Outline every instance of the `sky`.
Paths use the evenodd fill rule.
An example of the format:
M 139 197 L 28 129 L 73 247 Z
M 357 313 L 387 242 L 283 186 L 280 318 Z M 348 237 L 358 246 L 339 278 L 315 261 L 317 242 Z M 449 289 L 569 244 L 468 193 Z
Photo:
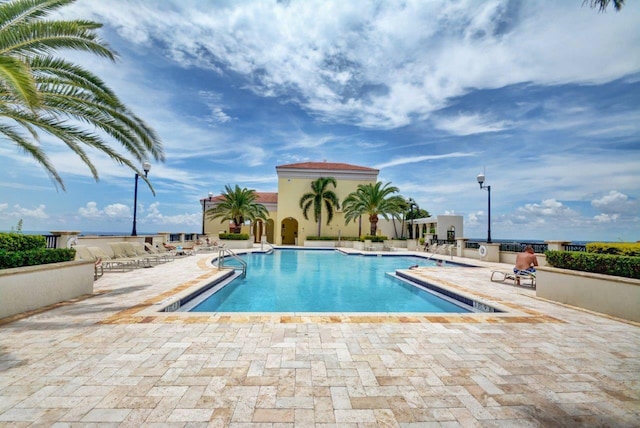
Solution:
M 621 12 L 593 10 L 581 0 L 554 1 L 460 0 L 427 1 L 301 0 L 280 1 L 112 0 L 105 2 L 82 0 L 60 10 L 56 17 L 90 19 L 104 24 L 99 34 L 119 55 L 117 63 L 73 51 L 63 55 L 97 73 L 137 115 L 157 131 L 164 145 L 166 162 L 153 164 L 149 173 L 155 196 L 142 180 L 138 185 L 137 234 L 161 232 L 200 232 L 202 219 L 200 199 L 223 192 L 226 184 L 267 192 L 277 192 L 276 165 L 312 161 L 341 162 L 380 169 L 379 180 L 395 186 L 432 215 L 464 215 L 464 237 L 486 239 L 488 192 L 481 190 L 475 177 L 482 172 L 491 188 L 491 231 L 493 240 L 640 241 L 640 1 L 627 1 Z M 60 142 L 42 133 L 40 143 L 66 184 L 66 192 L 55 185 L 43 169 L 11 143 L 0 145 L 0 230 L 12 230 L 21 219 L 23 231 L 77 230 L 82 232 L 131 233 L 135 174 L 98 152 L 88 151 L 101 176 L 96 183 L 87 167 Z

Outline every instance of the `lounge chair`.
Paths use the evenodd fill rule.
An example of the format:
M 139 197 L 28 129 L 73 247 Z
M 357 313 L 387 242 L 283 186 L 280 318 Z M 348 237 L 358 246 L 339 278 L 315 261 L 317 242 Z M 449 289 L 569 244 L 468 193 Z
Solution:
M 127 252 L 128 255 L 130 251 L 126 249 L 129 247 L 132 249 L 134 255 L 138 257 L 143 257 L 147 259 L 151 262 L 157 264 L 163 263 L 168 261 L 168 258 L 163 255 L 149 253 L 142 244 L 138 242 L 126 242 L 122 244 Z
M 114 243 L 109 243 L 114 255 L 114 259 L 119 260 L 129 260 L 137 262 L 139 266 L 144 267 L 151 267 L 151 262 L 149 258 L 144 256 L 137 256 L 135 252 L 128 242 L 116 242 Z
M 533 288 L 536 289 L 536 276 L 535 272 L 525 271 L 521 270 L 517 273 L 510 271 L 494 270 L 491 274 L 491 278 L 490 278 L 492 282 L 501 282 L 512 281 L 514 285 L 523 285 L 527 283 Z
M 121 268 L 123 272 L 125 269 L 134 269 L 140 267 L 138 260 L 122 259 L 117 259 L 111 255 L 107 254 L 101 247 L 95 247 L 89 246 L 88 249 L 91 254 L 96 258 L 101 258 L 103 266 L 107 269 L 112 270 L 116 268 Z
M 89 250 L 87 246 L 81 245 L 76 245 L 73 247 L 76 251 L 75 260 L 89 260 L 94 262 L 94 280 L 96 280 L 104 274 L 104 268 L 103 263 L 101 258 L 93 255 Z
M 169 251 L 164 251 L 160 249 L 155 247 L 151 244 L 149 243 L 145 243 L 144 245 L 146 249 L 150 254 L 157 255 L 163 258 L 167 261 L 172 261 L 176 258 L 174 253 Z

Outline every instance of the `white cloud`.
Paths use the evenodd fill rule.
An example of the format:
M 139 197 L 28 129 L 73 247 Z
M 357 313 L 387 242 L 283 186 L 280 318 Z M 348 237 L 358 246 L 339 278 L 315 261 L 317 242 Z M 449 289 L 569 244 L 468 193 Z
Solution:
M 435 127 L 438 129 L 444 130 L 455 135 L 460 135 L 460 136 L 502 131 L 511 128 L 514 124 L 504 120 L 496 120 L 476 114 L 470 114 L 466 115 L 461 114 L 451 117 L 435 117 L 432 119 Z
M 594 216 L 594 220 L 599 223 L 609 223 L 614 222 L 619 218 L 619 214 L 608 215 L 610 214 L 603 214 L 605 213 Z
M 98 218 L 102 216 L 103 212 L 97 208 L 97 202 L 88 202 L 85 207 L 81 207 L 77 210 L 81 217 L 92 219 Z
M 433 160 L 440 160 L 452 158 L 468 157 L 475 156 L 475 153 L 446 153 L 448 154 L 437 155 L 433 155 L 413 156 L 401 158 L 392 159 L 391 161 L 376 165 L 373 167 L 379 169 L 408 164 L 421 162 Z
M 109 205 L 104 208 L 104 213 L 107 217 L 115 219 L 122 218 L 132 218 L 132 211 L 130 207 L 123 204 L 118 203 Z M 138 212 L 142 211 L 139 207 Z
M 627 195 L 625 195 L 615 190 L 611 190 L 609 193 L 603 196 L 599 199 L 594 199 L 591 203 L 594 207 L 599 208 L 610 208 L 613 206 L 619 206 L 626 203 L 628 199 Z
M 30 209 L 24 208 L 19 205 L 15 205 L 14 208 L 15 212 L 12 213 L 22 218 L 23 217 L 37 219 L 46 219 L 50 217 L 46 212 L 46 206 L 41 204 L 36 209 Z
M 143 222 L 147 224 L 162 225 L 182 225 L 188 230 L 192 229 L 192 227 L 200 225 L 202 220 L 201 214 L 181 214 L 169 216 L 164 215 L 159 211 L 160 203 L 156 202 L 149 205 L 148 212 L 144 217 Z
M 540 204 L 536 203 L 527 204 L 523 207 L 518 208 L 517 212 L 521 213 L 527 216 L 552 217 L 569 217 L 579 215 L 575 211 L 554 199 L 542 200 Z
M 338 1 L 296 1 L 277 3 L 257 1 L 211 4 L 205 14 L 200 2 L 189 1 L 154 3 L 153 7 L 141 1 L 98 3 L 86 0 L 75 6 L 78 10 L 108 22 L 132 42 L 146 46 L 153 40 L 163 41 L 171 58 L 185 67 L 195 66 L 218 73 L 223 70 L 244 75 L 247 88 L 264 96 L 281 96 L 299 104 L 322 119 L 355 123 L 365 127 L 384 129 L 399 127 L 425 117 L 447 105 L 450 99 L 466 94 L 471 88 L 491 89 L 524 82 L 544 85 L 571 82 L 582 83 L 605 82 L 637 72 L 640 68 L 640 57 L 628 54 L 628 48 L 618 40 L 618 34 L 637 34 L 638 9 L 628 5 L 622 13 L 599 14 L 573 3 L 545 4 L 534 2 L 511 3 L 506 0 L 488 2 L 466 1 L 416 2 Z M 493 124 L 469 117 L 482 133 L 510 126 L 498 120 Z M 442 126 L 459 129 L 461 124 L 445 121 Z M 583 49 L 585 39 L 590 40 L 590 49 Z

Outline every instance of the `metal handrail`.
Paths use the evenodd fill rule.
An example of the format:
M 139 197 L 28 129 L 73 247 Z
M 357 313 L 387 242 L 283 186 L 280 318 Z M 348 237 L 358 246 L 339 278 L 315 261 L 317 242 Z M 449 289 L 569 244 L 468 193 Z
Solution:
M 441 244 L 436 247 L 435 251 L 433 251 L 431 255 L 426 259 L 429 260 L 436 254 L 440 254 L 442 249 L 443 250 L 448 250 L 448 251 L 452 261 L 453 260 L 453 256 L 452 252 L 453 246 L 452 244 Z
M 224 262 L 225 254 L 233 258 L 237 261 L 242 265 L 242 278 L 246 277 L 247 263 L 239 257 L 232 251 L 223 246 L 219 248 L 218 259 L 218 269 L 224 268 Z
M 275 249 L 270 243 L 266 242 L 261 242 L 261 251 L 263 251 L 263 246 L 265 245 L 268 247 L 268 251 L 267 249 L 266 254 L 271 254 L 273 253 Z

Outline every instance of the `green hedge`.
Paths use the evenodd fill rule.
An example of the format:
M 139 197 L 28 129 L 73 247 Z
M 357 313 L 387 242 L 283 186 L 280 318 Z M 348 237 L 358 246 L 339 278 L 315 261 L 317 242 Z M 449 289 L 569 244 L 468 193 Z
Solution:
M 636 257 L 640 256 L 640 243 L 588 243 L 586 246 L 587 252 L 591 253 L 615 255 L 630 256 Z
M 75 259 L 75 250 L 66 248 L 60 249 L 46 249 L 46 237 L 39 235 L 24 235 L 20 233 L 0 233 L 0 269 L 4 269 L 45 264 L 70 261 Z
M 575 252 L 550 250 L 545 252 L 546 260 L 550 266 L 558 268 L 617 276 L 638 279 L 640 279 L 640 257 L 634 256 L 621 256 L 606 254 Z
M 19 267 L 30 266 L 70 261 L 75 260 L 75 249 L 71 248 L 49 249 L 42 248 L 23 251 L 9 251 L 2 249 L 0 251 L 0 269 L 6 269 Z
M 384 240 L 388 240 L 388 237 L 383 235 L 378 236 L 366 235 L 362 237 L 361 236 L 360 241 L 363 242 L 366 240 L 371 240 L 372 243 L 380 243 L 386 241 Z
M 220 233 L 219 235 L 219 239 L 224 240 L 247 240 L 249 239 L 249 235 L 245 233 Z
M 38 235 L 24 235 L 20 233 L 0 233 L 0 250 L 11 251 L 24 251 L 40 249 L 46 249 L 46 240 L 44 236 Z

